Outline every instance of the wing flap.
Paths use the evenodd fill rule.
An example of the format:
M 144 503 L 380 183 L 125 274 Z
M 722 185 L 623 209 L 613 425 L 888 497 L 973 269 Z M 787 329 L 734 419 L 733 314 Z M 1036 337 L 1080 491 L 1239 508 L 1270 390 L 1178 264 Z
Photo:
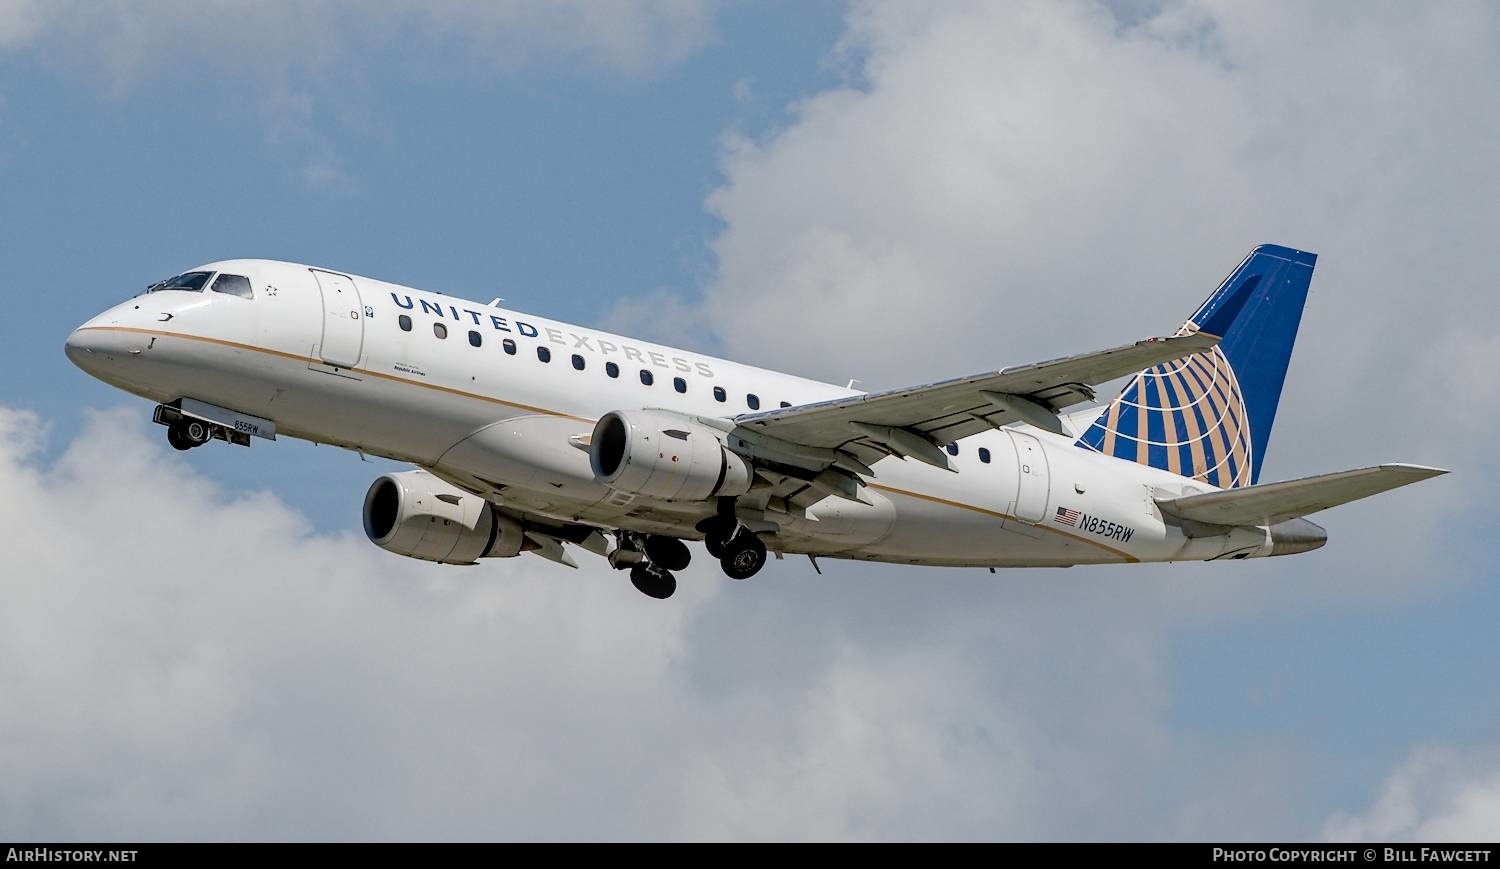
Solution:
M 1268 525 L 1303 516 L 1447 473 L 1444 469 L 1405 464 L 1384 464 L 1378 466 L 1170 499 L 1158 499 L 1156 503 L 1164 513 L 1182 520 L 1222 526 Z

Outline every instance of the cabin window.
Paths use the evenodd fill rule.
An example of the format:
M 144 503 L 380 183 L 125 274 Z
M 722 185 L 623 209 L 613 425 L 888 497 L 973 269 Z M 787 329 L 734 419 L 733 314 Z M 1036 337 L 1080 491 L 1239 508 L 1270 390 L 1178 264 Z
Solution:
M 412 321 L 409 315 L 402 314 L 398 316 L 398 325 L 402 331 L 409 332 L 412 330 Z
M 619 366 L 613 362 L 607 362 L 605 366 L 605 370 L 608 377 L 613 378 L 618 378 L 620 374 Z
M 442 322 L 433 322 L 433 331 L 435 336 L 440 339 L 446 339 L 448 334 L 447 327 Z
M 946 445 L 946 450 L 950 456 L 955 456 L 959 455 L 959 446 L 955 443 L 950 443 Z
M 543 346 L 538 346 L 536 350 L 537 358 L 544 363 L 550 363 L 551 357 L 550 349 Z
M 212 291 L 247 299 L 253 299 L 253 292 L 250 280 L 246 276 L 221 273 L 212 284 Z
M 780 408 L 789 408 L 793 405 L 790 402 L 782 401 L 779 404 Z
M 650 370 L 644 369 L 640 369 L 640 380 L 643 385 L 650 386 L 654 384 L 654 375 Z
M 579 354 L 572 354 L 571 359 L 572 366 L 575 370 L 582 371 L 585 369 L 585 359 Z
M 687 390 L 687 384 L 684 378 L 680 377 L 675 377 L 673 381 L 674 389 L 679 393 L 685 394 Z
M 722 403 L 727 401 L 727 394 L 724 388 L 716 385 L 713 389 L 713 395 L 715 400 Z
M 477 331 L 471 329 L 468 333 L 468 338 L 470 345 L 477 348 L 482 345 L 482 335 Z
M 170 290 L 201 292 L 213 272 L 206 271 L 196 271 L 181 274 L 159 282 L 149 288 L 147 292 L 154 292 Z
M 988 448 L 982 447 L 978 449 L 978 456 L 981 463 L 989 464 L 991 461 L 991 454 Z
M 509 355 L 516 355 L 517 351 L 517 344 L 511 339 L 507 338 L 502 340 L 502 346 L 505 353 Z
M 746 399 L 747 405 L 752 410 L 758 410 L 760 407 L 760 400 L 758 396 L 754 394 L 747 394 Z

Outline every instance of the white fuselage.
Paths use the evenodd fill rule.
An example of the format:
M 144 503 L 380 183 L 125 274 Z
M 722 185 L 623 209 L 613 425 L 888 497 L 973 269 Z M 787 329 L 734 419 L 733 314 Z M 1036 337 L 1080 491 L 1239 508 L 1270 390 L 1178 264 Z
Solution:
M 714 512 L 712 503 L 657 501 L 621 494 L 598 481 L 581 446 L 600 416 L 612 410 L 651 408 L 726 419 L 755 410 L 792 406 L 855 394 L 845 388 L 381 281 L 273 261 L 237 260 L 203 266 L 200 270 L 248 275 L 255 297 L 172 290 L 140 295 L 86 322 L 68 341 L 69 357 L 99 379 L 163 404 L 186 397 L 274 421 L 279 433 L 413 463 L 516 512 L 611 528 L 695 539 L 694 524 Z M 1153 498 L 1214 490 L 1204 483 L 1078 448 L 1072 440 L 1027 426 L 1014 426 L 965 438 L 951 460 L 956 473 L 891 457 L 876 463 L 866 504 L 833 496 L 774 518 L 780 530 L 766 541 L 772 550 L 889 562 L 970 566 L 1060 566 L 1083 563 L 1192 560 L 1271 554 L 1266 530 L 1242 527 L 1219 536 L 1188 537 L 1162 517 Z

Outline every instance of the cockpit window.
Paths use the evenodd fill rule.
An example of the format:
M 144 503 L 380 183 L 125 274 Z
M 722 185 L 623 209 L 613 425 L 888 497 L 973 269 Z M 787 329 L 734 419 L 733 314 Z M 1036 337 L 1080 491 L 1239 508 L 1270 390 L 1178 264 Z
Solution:
M 158 283 L 149 288 L 148 292 L 154 292 L 170 290 L 201 292 L 213 273 L 206 271 L 194 271 L 181 274 Z
M 222 273 L 213 281 L 212 290 L 216 292 L 236 296 L 247 299 L 253 299 L 253 292 L 250 280 L 246 276 Z

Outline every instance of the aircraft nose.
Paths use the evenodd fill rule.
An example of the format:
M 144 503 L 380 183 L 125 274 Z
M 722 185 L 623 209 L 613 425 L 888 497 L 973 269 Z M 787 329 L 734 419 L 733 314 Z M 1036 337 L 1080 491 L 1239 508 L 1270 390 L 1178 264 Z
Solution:
M 1327 533 L 1324 528 L 1304 518 L 1295 518 L 1272 525 L 1270 531 L 1272 546 L 1271 556 L 1298 554 L 1321 548 L 1327 542 Z
M 74 330 L 65 341 L 65 353 L 69 360 L 79 367 L 87 370 L 86 362 L 93 352 L 92 340 L 85 329 L 80 328 Z
M 96 374 L 122 350 L 111 339 L 110 333 L 106 330 L 91 327 L 87 323 L 73 331 L 65 341 L 65 355 L 77 366 L 89 374 Z

